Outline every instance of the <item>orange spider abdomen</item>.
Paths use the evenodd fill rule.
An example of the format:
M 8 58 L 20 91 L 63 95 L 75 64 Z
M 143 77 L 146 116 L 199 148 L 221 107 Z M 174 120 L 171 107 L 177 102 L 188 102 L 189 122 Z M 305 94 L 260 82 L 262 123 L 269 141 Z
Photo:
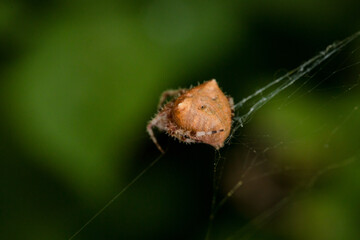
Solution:
M 177 98 L 174 103 L 174 106 L 171 113 L 174 123 L 181 129 L 185 131 L 189 131 L 191 135 L 191 138 L 197 141 L 211 145 L 217 149 L 221 148 L 224 144 L 224 142 L 230 133 L 232 120 L 232 107 L 230 98 L 226 97 L 217 84 L 216 80 L 210 80 L 189 90 Z

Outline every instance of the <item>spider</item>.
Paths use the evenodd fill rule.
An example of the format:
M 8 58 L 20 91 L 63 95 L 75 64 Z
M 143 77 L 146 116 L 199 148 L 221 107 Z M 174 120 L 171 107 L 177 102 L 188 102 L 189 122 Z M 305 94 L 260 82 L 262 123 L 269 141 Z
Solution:
M 152 140 L 160 151 L 164 153 L 153 133 L 153 128 L 156 127 L 160 130 L 177 139 L 181 142 L 188 143 L 203 143 L 211 145 L 217 150 L 224 146 L 224 142 L 230 133 L 232 121 L 234 114 L 234 105 L 233 100 L 230 96 L 226 96 L 219 87 L 215 79 L 212 79 L 192 88 L 188 89 L 168 90 L 162 93 L 158 107 L 158 114 L 147 124 L 147 130 Z M 165 104 L 164 103 L 169 97 L 173 98 Z

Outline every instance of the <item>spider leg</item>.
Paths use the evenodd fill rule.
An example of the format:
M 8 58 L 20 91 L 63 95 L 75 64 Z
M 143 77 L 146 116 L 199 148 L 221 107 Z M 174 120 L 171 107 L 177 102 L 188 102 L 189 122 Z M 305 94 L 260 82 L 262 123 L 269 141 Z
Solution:
M 230 105 L 231 111 L 231 116 L 234 117 L 235 113 L 235 109 L 234 102 L 233 98 L 229 96 L 226 96 Z
M 157 141 L 157 140 L 154 134 L 153 129 L 154 126 L 158 126 L 156 124 L 158 120 L 156 119 L 158 118 L 155 118 L 149 122 L 147 126 L 147 131 L 151 138 L 154 143 L 159 150 L 164 154 L 164 150 L 161 147 Z
M 158 106 L 158 109 L 160 109 L 163 104 L 167 99 L 167 98 L 172 97 L 178 95 L 180 95 L 186 92 L 186 89 L 178 89 L 176 90 L 168 90 L 163 92 L 160 98 Z

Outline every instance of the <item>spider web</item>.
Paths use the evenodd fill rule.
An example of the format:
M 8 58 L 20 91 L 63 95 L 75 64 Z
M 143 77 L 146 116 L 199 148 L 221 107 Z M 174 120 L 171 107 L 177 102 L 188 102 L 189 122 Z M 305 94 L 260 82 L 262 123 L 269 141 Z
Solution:
M 267 225 L 277 214 L 297 200 L 300 194 L 311 190 L 316 183 L 321 177 L 335 169 L 339 169 L 355 162 L 359 156 L 359 143 L 350 144 L 337 154 L 334 145 L 339 144 L 337 138 L 349 129 L 358 127 L 353 122 L 359 118 L 357 110 L 359 105 L 358 93 L 359 74 L 356 70 L 360 63 L 356 58 L 358 47 L 349 46 L 354 40 L 360 36 L 360 31 L 343 40 L 332 44 L 324 50 L 298 67 L 271 82 L 235 104 L 236 113 L 231 134 L 227 142 L 226 151 L 216 151 L 213 168 L 213 190 L 211 207 L 206 235 L 206 239 L 250 239 L 256 234 L 256 230 Z M 322 149 L 320 158 L 325 158 L 334 155 L 329 161 L 317 161 L 308 168 L 298 160 L 294 162 L 286 161 L 297 146 L 307 142 L 314 143 L 313 138 L 319 132 L 321 136 L 315 148 Z M 162 154 L 151 163 L 68 239 L 74 238 L 162 158 Z M 272 129 L 264 126 L 264 122 L 276 123 L 277 120 L 285 122 L 283 126 Z M 218 221 L 231 222 L 235 219 L 235 223 L 225 230 L 216 226 Z M 319 106 L 307 106 L 306 99 L 315 98 L 319 95 L 324 99 L 315 99 Z M 325 119 L 318 119 L 311 114 L 319 112 L 325 114 Z M 258 204 L 251 196 L 263 197 L 266 201 Z M 270 190 L 266 193 L 262 193 L 265 184 Z M 288 183 L 284 185 L 277 182 L 279 178 Z M 338 106 L 336 111 L 328 111 L 334 106 Z M 276 129 L 284 130 L 284 134 L 277 133 Z M 283 119 L 276 119 L 272 116 L 283 116 Z M 298 116 L 296 112 L 299 108 L 302 115 Z M 303 131 L 304 124 L 308 124 L 307 130 Z M 301 157 L 309 157 L 312 151 Z M 301 110 L 304 104 L 308 110 Z M 262 114 L 256 114 L 259 110 L 263 110 Z M 250 206 L 245 211 L 243 206 Z M 343 81 L 344 77 L 351 80 Z M 323 96 L 324 92 L 331 95 Z M 339 107 L 339 102 L 344 103 Z M 258 124 L 264 127 L 259 128 Z
M 226 161 L 229 157 L 223 156 L 218 152 L 214 162 L 213 177 L 214 175 L 213 187 L 214 191 L 206 239 L 232 239 L 252 239 L 256 234 L 256 230 L 269 223 L 272 218 L 285 207 L 295 201 L 300 194 L 309 191 L 321 177 L 330 171 L 348 166 L 358 160 L 360 153 L 358 144 L 347 149 L 347 154 L 337 156 L 332 159 L 309 169 L 303 169 L 295 164 L 280 162 L 271 157 L 271 152 L 278 152 L 285 149 L 297 141 L 307 141 L 317 132 L 323 132 L 322 141 L 324 152 L 329 151 L 330 142 L 337 137 L 338 133 L 346 124 L 354 124 L 358 108 L 359 100 L 347 103 L 348 109 L 340 113 L 336 112 L 340 116 L 333 116 L 339 118 L 332 126 L 319 126 L 311 131 L 311 135 L 302 134 L 301 139 L 285 137 L 274 139 L 271 134 L 258 135 L 252 139 L 245 134 L 241 135 L 239 130 L 251 123 L 256 113 L 271 101 L 278 97 L 277 102 L 268 108 L 275 112 L 280 111 L 285 112 L 297 102 L 312 93 L 317 93 L 325 90 L 331 91 L 328 85 L 335 89 L 330 101 L 326 100 L 324 105 L 320 105 L 319 109 L 310 108 L 314 111 L 323 111 L 338 101 L 343 101 L 349 91 L 357 91 L 354 96 L 358 94 L 359 74 L 355 69 L 359 66 L 360 62 L 351 58 L 356 56 L 358 48 L 349 52 L 343 49 L 359 36 L 360 31 L 343 40 L 332 44 L 323 51 L 291 71 L 271 82 L 235 104 L 236 114 L 234 118 L 233 129 L 227 143 L 238 146 L 236 151 L 241 157 L 235 157 L 236 163 L 232 163 L 224 177 L 224 168 L 226 168 Z M 231 198 L 235 198 L 232 205 L 253 205 L 249 202 L 255 200 L 246 196 L 247 192 L 251 192 L 253 187 L 263 190 L 264 186 L 256 186 L 255 182 L 274 181 L 278 176 L 294 181 L 283 189 L 282 193 L 270 200 L 267 206 L 255 205 L 253 211 L 239 210 L 253 216 L 249 222 L 241 221 L 242 227 L 237 226 L 225 233 L 217 235 L 213 233 L 213 225 L 216 221 L 218 214 Z M 342 78 L 349 73 L 354 75 L 352 81 L 342 82 Z M 299 120 L 311 122 L 311 116 L 307 116 Z M 243 193 L 238 193 L 245 185 L 249 185 Z M 292 130 L 298 130 L 302 127 L 294 125 Z M 341 51 L 345 51 L 346 57 L 339 56 Z M 290 91 L 286 95 L 280 96 L 284 90 Z M 261 192 L 257 192 L 257 197 L 262 198 Z M 279 186 L 274 186 L 276 192 Z M 337 57 L 341 59 L 339 65 Z M 299 179 L 294 180 L 294 176 Z M 243 162 L 242 166 L 239 162 Z

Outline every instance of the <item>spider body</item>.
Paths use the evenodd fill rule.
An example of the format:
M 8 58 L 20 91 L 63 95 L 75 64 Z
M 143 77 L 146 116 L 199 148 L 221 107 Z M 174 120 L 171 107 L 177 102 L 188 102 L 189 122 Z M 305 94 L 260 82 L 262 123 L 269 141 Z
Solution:
M 170 90 L 163 93 L 159 104 L 160 109 L 156 116 L 151 120 L 147 126 L 147 131 L 155 144 L 162 153 L 163 151 L 155 138 L 152 128 L 156 127 L 160 130 L 167 132 L 167 134 L 178 139 L 179 141 L 187 143 L 205 143 L 219 149 L 223 146 L 226 139 L 230 133 L 233 114 L 234 110 L 233 99 L 224 94 L 219 87 L 215 79 L 214 79 L 189 89 Z M 164 101 L 171 96 L 174 98 L 161 107 Z

